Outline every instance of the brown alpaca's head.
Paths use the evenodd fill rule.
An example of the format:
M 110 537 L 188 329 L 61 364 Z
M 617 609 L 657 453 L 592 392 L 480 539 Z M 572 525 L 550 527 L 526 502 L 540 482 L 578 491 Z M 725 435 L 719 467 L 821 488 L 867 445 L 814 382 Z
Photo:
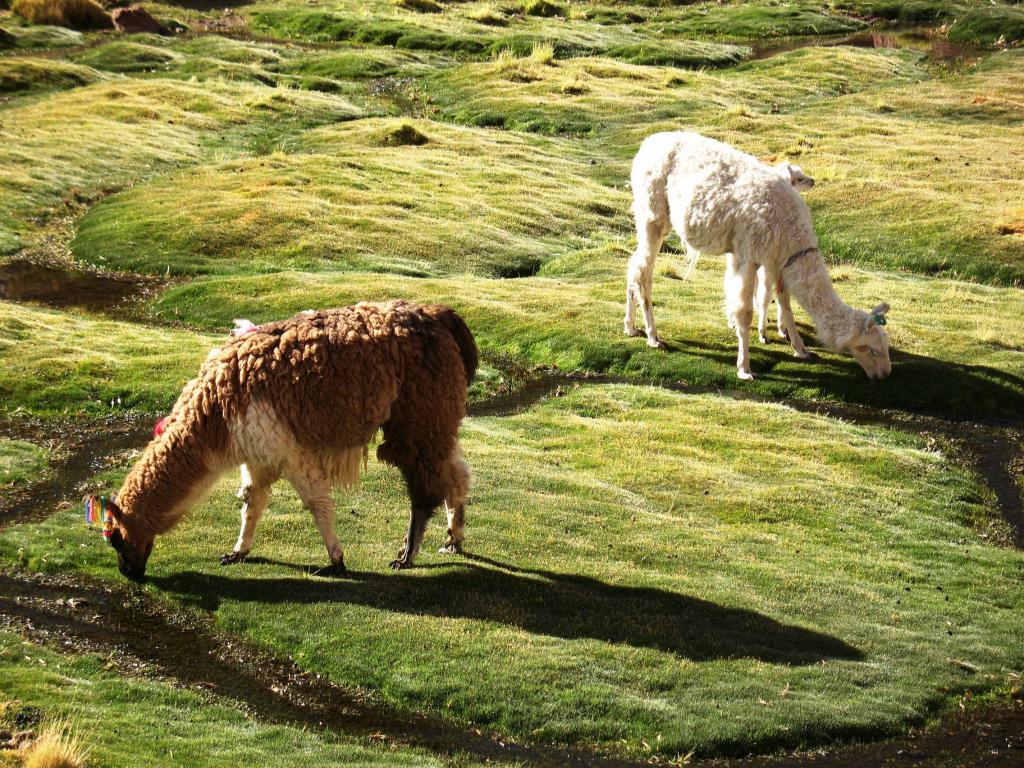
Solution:
M 884 327 L 886 323 L 886 314 L 889 310 L 889 305 L 884 303 L 879 305 L 862 321 L 858 321 L 858 326 L 845 346 L 872 380 L 884 380 L 891 374 L 891 364 L 889 352 L 889 337 Z
M 118 554 L 118 569 L 123 576 L 134 581 L 140 581 L 144 578 L 147 562 L 152 551 L 155 537 L 151 534 L 145 534 L 133 530 L 131 525 L 126 524 L 126 516 L 114 501 L 108 503 L 114 518 L 114 524 L 108 541 Z

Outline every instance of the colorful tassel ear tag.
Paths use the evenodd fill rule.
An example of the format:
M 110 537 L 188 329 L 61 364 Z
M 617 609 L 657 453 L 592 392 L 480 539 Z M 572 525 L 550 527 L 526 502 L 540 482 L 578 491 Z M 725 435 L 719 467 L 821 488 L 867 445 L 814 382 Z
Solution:
M 87 495 L 84 500 L 84 508 L 85 522 L 88 527 L 101 526 L 103 538 L 110 539 L 113 529 L 114 519 L 105 496 Z
M 884 326 L 888 323 L 884 314 L 873 314 L 872 317 L 875 325 Z

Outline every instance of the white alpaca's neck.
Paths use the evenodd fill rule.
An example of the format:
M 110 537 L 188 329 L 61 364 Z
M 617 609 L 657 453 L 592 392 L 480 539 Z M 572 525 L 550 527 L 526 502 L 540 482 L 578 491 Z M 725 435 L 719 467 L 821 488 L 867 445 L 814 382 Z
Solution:
M 786 289 L 808 313 L 814 323 L 819 339 L 830 348 L 838 350 L 852 334 L 862 313 L 844 303 L 833 287 L 826 265 L 820 251 L 815 249 L 799 257 L 784 270 L 782 276 Z

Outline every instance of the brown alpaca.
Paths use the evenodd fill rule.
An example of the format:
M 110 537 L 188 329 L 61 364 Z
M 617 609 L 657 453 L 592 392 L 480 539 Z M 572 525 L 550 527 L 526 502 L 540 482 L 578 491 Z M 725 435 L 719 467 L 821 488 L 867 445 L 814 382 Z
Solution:
M 469 488 L 469 472 L 461 457 L 457 433 L 465 411 L 467 386 L 477 367 L 477 351 L 472 334 L 461 318 L 448 307 L 395 301 L 304 313 L 283 321 L 258 326 L 211 352 L 196 378 L 187 384 L 164 425 L 127 476 L 111 508 L 115 522 L 110 539 L 118 554 L 120 572 L 129 578 L 142 579 L 155 536 L 171 529 L 226 471 L 243 463 L 242 528 L 234 550 L 221 558 L 224 564 L 242 561 L 251 549 L 255 528 L 268 503 L 272 484 L 280 477 L 288 479 L 312 514 L 328 550 L 333 574 L 344 574 L 343 553 L 335 532 L 334 486 L 355 486 L 368 445 L 379 428 L 384 434 L 376 456 L 402 470 L 412 505 L 408 534 L 392 568 L 410 567 L 423 539 L 426 521 L 442 503 L 448 512 L 448 539 L 442 551 L 459 552 L 464 538 L 464 504 Z

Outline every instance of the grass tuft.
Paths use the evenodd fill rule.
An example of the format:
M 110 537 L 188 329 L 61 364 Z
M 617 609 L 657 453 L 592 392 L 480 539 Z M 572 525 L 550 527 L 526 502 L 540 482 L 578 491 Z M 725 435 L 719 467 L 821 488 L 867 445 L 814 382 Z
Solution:
M 25 752 L 23 758 L 23 768 L 84 768 L 89 750 L 83 746 L 79 732 L 67 720 L 54 720 L 46 723 L 41 727 L 38 735 Z
M 406 122 L 402 122 L 399 126 L 386 130 L 383 144 L 389 146 L 421 146 L 429 142 L 428 136 L 419 130 L 413 124 Z
M 15 0 L 11 7 L 12 11 L 31 23 L 53 25 L 81 30 L 102 29 L 111 29 L 113 25 L 110 15 L 99 5 L 92 0 Z
M 392 0 L 397 7 L 417 12 L 426 13 L 438 13 L 443 11 L 443 6 L 434 0 Z
M 484 6 L 474 9 L 468 14 L 468 18 L 478 23 L 490 26 L 503 26 L 508 23 L 508 18 L 501 10 L 492 6 Z
M 560 4 L 551 2 L 548 0 L 527 0 L 521 5 L 523 13 L 529 16 L 534 16 L 546 18 L 561 17 L 566 16 L 566 8 Z

